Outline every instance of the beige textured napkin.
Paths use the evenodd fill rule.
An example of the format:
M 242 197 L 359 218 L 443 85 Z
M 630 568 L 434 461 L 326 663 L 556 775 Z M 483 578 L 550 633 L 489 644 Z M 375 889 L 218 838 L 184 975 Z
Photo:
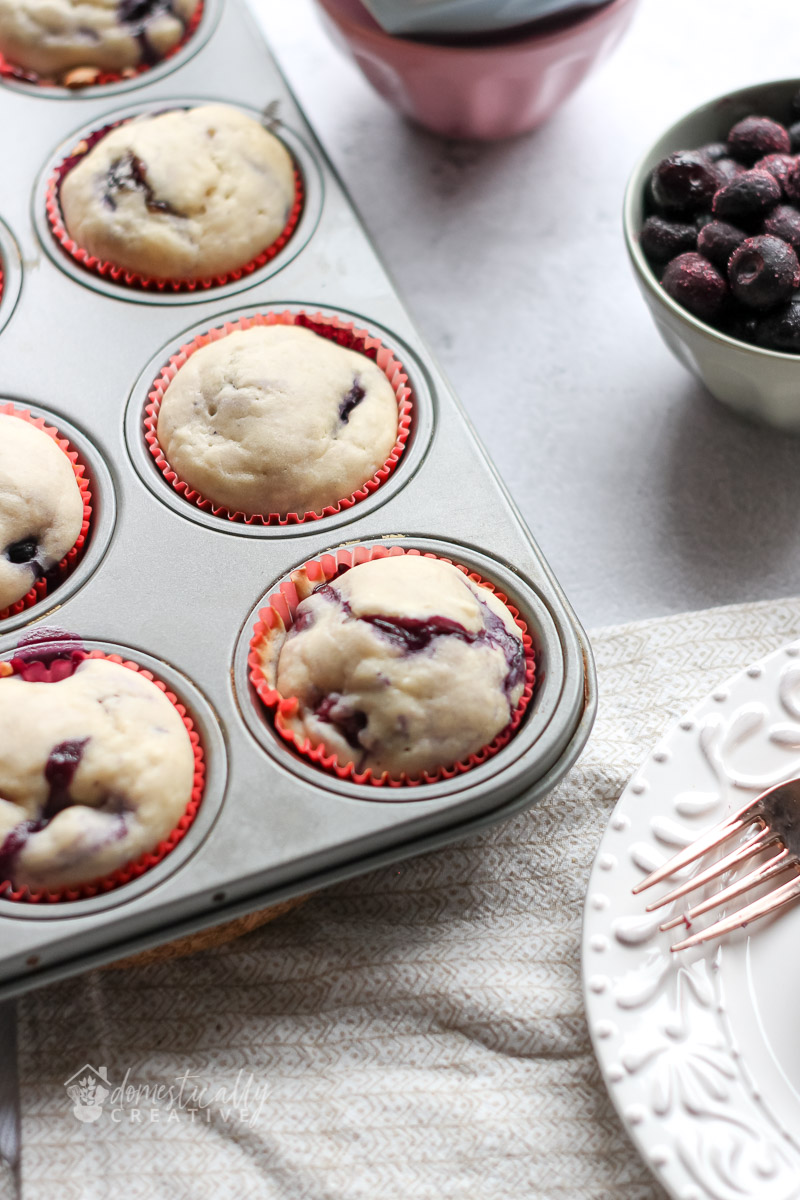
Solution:
M 479 837 L 329 889 L 286 918 L 220 950 L 137 970 L 99 972 L 38 992 L 20 1001 L 23 1122 L 23 1200 L 252 1200 L 658 1200 L 663 1194 L 635 1153 L 612 1110 L 590 1048 L 580 996 L 579 935 L 586 876 L 609 813 L 630 774 L 670 719 L 731 673 L 800 633 L 800 599 L 730 608 L 608 629 L 594 636 L 601 695 L 599 716 L 588 749 L 566 781 L 537 808 Z

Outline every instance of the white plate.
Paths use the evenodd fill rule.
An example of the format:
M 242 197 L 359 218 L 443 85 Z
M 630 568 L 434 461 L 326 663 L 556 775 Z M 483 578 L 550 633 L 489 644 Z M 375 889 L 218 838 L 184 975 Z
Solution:
M 613 814 L 593 866 L 585 910 L 582 957 L 586 1008 L 595 1051 L 610 1093 L 633 1141 L 671 1196 L 684 1200 L 783 1200 L 800 1196 L 800 904 L 712 946 L 671 955 L 670 946 L 681 932 L 659 933 L 656 920 L 644 914 L 648 893 L 635 898 L 630 890 L 645 874 L 760 790 L 800 772 L 800 641 L 779 650 L 733 678 L 673 725 L 629 783 Z

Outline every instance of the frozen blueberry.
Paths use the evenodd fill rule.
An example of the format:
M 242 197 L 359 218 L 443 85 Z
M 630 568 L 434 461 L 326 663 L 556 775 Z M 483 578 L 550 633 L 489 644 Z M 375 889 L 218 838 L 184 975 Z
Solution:
M 730 129 L 728 136 L 728 144 L 730 155 L 749 165 L 766 155 L 777 153 L 787 153 L 790 149 L 790 141 L 788 133 L 784 126 L 766 117 L 750 116 L 738 122 Z
M 697 151 L 679 151 L 662 160 L 653 170 L 651 178 L 651 194 L 657 206 L 668 212 L 689 214 L 707 206 L 719 185 L 714 165 L 705 160 Z
M 728 157 L 724 157 L 716 161 L 713 166 L 718 179 L 718 186 L 720 187 L 745 171 L 745 167 L 732 158 Z
M 792 154 L 776 153 L 764 157 L 756 162 L 754 170 L 767 170 L 779 183 L 783 187 L 787 178 L 797 165 L 797 160 Z
M 720 218 L 738 220 L 753 220 L 763 215 L 781 199 L 781 186 L 769 171 L 749 170 L 742 173 L 726 184 L 714 195 L 712 207 L 714 214 Z
M 792 205 L 778 205 L 766 218 L 763 225 L 763 232 L 779 238 L 793 246 L 796 251 L 800 250 L 800 211 Z
M 800 156 L 796 159 L 793 169 L 789 171 L 784 182 L 783 186 L 785 193 L 789 200 L 795 203 L 800 203 Z
M 728 268 L 728 278 L 732 294 L 744 304 L 754 309 L 765 309 L 786 301 L 800 284 L 800 264 L 792 246 L 778 238 L 770 235 L 763 235 L 745 240 L 733 253 Z
M 722 326 L 724 332 L 729 336 L 748 343 L 754 343 L 756 340 L 760 318 L 754 311 L 745 309 L 735 303 Z
M 712 162 L 716 162 L 721 159 L 728 157 L 729 153 L 727 143 L 723 142 L 713 142 L 705 145 L 699 148 L 697 152 L 699 154 L 708 161 Z
M 698 253 L 685 253 L 672 260 L 668 265 L 662 279 L 662 284 L 667 294 L 700 319 L 709 321 L 719 314 L 729 291 L 726 282 L 710 261 Z
M 651 216 L 644 223 L 640 237 L 640 243 L 643 251 L 650 260 L 656 262 L 666 262 L 677 255 L 695 249 L 697 242 L 697 230 L 695 225 L 675 222 L 656 216 Z
M 796 153 L 800 152 L 800 120 L 787 127 L 791 144 L 791 152 Z
M 793 300 L 769 313 L 758 321 L 756 332 L 756 343 L 764 348 L 791 353 L 800 353 L 800 301 Z
M 746 234 L 734 225 L 718 220 L 712 220 L 701 229 L 697 241 L 697 248 L 699 252 L 709 259 L 719 269 L 723 272 L 727 271 L 728 263 L 733 252 L 746 238 Z

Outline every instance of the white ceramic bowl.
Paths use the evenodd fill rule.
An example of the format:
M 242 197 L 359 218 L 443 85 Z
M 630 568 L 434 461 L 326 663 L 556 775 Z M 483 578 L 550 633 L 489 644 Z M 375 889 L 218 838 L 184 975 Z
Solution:
M 747 416 L 785 430 L 800 432 L 800 356 L 768 350 L 731 338 L 694 317 L 665 293 L 640 248 L 639 237 L 644 218 L 644 189 L 652 169 L 662 158 L 677 150 L 694 148 L 724 139 L 733 123 L 750 114 L 766 115 L 786 123 L 791 98 L 800 88 L 800 78 L 763 84 L 727 94 L 689 113 L 664 133 L 641 160 L 631 176 L 624 201 L 624 233 L 636 279 L 662 338 L 673 353 L 719 400 Z

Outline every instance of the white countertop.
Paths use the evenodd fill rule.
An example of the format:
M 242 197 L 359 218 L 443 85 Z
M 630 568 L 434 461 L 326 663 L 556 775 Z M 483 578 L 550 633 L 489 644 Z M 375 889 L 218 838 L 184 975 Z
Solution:
M 643 0 L 630 33 L 610 59 L 539 132 L 506 142 L 486 144 L 444 141 L 409 125 L 372 91 L 358 71 L 326 38 L 311 0 L 250 0 L 300 102 L 346 183 L 407 304 L 465 406 L 584 625 L 593 626 L 720 604 L 800 593 L 800 439 L 747 425 L 713 400 L 671 356 L 658 337 L 632 279 L 620 230 L 624 182 L 638 157 L 665 127 L 691 107 L 728 90 L 767 79 L 798 76 L 796 0 Z

